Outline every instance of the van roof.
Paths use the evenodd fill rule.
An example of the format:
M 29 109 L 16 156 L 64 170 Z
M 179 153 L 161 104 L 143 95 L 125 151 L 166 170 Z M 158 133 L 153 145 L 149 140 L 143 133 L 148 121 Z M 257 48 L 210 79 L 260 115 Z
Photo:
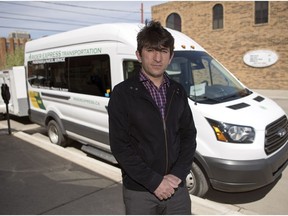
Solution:
M 45 37 L 33 40 L 26 43 L 25 50 L 26 53 L 55 48 L 65 47 L 65 46 L 103 41 L 111 41 L 118 42 L 133 46 L 136 50 L 137 45 L 136 38 L 137 34 L 144 25 L 139 23 L 109 23 L 107 24 L 100 24 L 69 31 Z M 186 49 L 205 50 L 193 40 L 184 34 L 180 32 L 166 28 L 173 36 L 175 40 L 175 50 L 188 50 Z

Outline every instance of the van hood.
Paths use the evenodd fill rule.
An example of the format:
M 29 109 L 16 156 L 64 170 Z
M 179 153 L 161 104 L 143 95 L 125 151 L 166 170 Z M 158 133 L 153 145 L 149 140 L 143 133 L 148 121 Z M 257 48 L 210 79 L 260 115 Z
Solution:
M 233 124 L 241 125 L 250 126 L 258 130 L 265 130 L 266 126 L 286 114 L 281 107 L 276 103 L 272 100 L 255 92 L 250 95 L 243 98 L 227 102 L 219 103 L 214 105 L 197 103 L 196 108 L 204 117 L 212 119 L 218 121 Z

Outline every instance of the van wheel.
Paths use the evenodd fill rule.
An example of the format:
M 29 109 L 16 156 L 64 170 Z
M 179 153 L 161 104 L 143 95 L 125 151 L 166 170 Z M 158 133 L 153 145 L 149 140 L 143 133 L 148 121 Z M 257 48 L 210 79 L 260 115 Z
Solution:
M 59 126 L 55 120 L 50 120 L 52 121 L 49 121 L 47 128 L 49 138 L 51 142 L 51 143 L 56 144 L 60 146 L 61 146 L 65 147 L 67 144 L 67 142 L 61 131 L 60 127 Z
M 209 186 L 205 176 L 202 171 L 199 167 L 194 161 L 192 165 L 192 170 L 189 171 L 191 172 L 187 175 L 186 180 L 186 185 L 188 189 L 190 194 L 200 197 L 203 197 L 207 192 L 209 188 Z

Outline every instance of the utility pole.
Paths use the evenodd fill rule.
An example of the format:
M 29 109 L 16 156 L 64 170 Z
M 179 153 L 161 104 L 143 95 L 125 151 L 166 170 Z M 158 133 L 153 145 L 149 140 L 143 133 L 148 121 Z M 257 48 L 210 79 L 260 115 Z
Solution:
M 144 14 L 143 3 L 141 3 L 141 22 L 143 25 L 144 21 Z

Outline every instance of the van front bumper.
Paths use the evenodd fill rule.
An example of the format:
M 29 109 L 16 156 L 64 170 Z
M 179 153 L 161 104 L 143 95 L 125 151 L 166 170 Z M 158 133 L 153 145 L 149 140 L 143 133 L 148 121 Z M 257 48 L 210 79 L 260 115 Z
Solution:
M 207 164 L 209 168 L 208 174 L 212 187 L 217 190 L 228 192 L 240 192 L 249 191 L 260 188 L 271 183 L 280 176 L 283 171 L 288 165 L 288 143 L 286 143 L 283 148 L 279 149 L 277 153 L 265 159 L 253 160 L 246 161 L 218 159 L 218 158 L 205 157 L 204 159 Z

